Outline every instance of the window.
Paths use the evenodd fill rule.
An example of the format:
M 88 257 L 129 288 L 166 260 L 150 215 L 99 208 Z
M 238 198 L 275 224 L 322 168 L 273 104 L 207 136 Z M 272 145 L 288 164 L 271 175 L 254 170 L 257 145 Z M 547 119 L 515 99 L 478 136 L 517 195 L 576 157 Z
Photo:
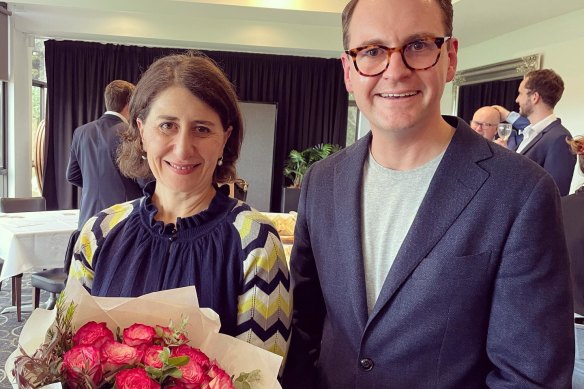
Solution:
M 40 164 L 44 163 L 44 126 L 46 114 L 46 103 L 47 93 L 46 76 L 44 56 L 44 40 L 40 39 L 35 39 L 35 47 L 32 54 L 32 112 L 31 129 L 32 135 L 31 140 L 32 154 L 33 158 L 32 163 L 32 174 L 31 187 L 33 196 L 42 196 L 42 174 L 43 168 Z

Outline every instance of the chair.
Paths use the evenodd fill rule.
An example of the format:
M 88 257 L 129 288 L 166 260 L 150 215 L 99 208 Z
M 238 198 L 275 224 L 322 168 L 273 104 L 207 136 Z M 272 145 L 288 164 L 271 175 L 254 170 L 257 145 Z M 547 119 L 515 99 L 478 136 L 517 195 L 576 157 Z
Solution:
M 7 213 L 25 212 L 44 211 L 46 210 L 46 201 L 44 197 L 34 197 L 18 198 L 0 197 L 0 212 Z M 22 281 L 22 274 L 11 277 L 11 287 L 12 305 L 16 306 L 17 319 L 20 323 L 21 320 L 21 315 L 22 303 L 21 299 Z
M 44 290 L 52 294 L 47 309 L 52 309 L 56 301 L 56 295 L 63 291 L 65 287 L 72 259 L 75 244 L 81 231 L 75 230 L 70 236 L 65 256 L 64 264 L 64 268 L 56 268 L 42 271 L 31 274 L 31 284 L 33 288 L 33 307 L 38 309 L 40 298 L 40 291 Z

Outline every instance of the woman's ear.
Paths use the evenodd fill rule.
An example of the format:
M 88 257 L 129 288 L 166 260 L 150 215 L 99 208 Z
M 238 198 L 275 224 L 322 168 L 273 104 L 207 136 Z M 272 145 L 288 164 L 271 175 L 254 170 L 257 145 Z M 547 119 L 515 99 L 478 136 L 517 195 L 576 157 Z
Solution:
M 233 130 L 233 127 L 231 126 L 230 125 L 224 133 L 224 139 L 223 146 L 224 148 Z

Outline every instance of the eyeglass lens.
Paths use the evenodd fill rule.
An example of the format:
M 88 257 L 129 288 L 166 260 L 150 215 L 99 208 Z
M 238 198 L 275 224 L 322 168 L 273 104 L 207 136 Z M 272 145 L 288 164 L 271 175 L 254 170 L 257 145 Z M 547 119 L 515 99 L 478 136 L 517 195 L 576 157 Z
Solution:
M 416 40 L 405 45 L 402 49 L 403 51 L 402 58 L 407 66 L 412 69 L 421 70 L 429 68 L 433 66 L 437 63 L 440 53 L 440 48 L 445 40 L 441 39 L 430 39 Z M 355 59 L 358 70 L 365 75 L 376 75 L 381 73 L 387 68 L 389 59 L 388 51 L 396 51 L 400 48 L 390 49 L 376 45 L 372 45 L 363 48 L 356 53 Z

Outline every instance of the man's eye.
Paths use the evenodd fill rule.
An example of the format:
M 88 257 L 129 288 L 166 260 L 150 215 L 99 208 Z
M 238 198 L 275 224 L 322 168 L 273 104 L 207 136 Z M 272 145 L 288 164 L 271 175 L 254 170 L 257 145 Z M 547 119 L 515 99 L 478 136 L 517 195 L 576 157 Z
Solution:
M 369 48 L 362 51 L 362 55 L 369 57 L 376 57 L 382 55 L 384 51 L 381 48 L 377 47 L 371 47 L 373 48 Z
M 418 40 L 420 41 L 415 41 L 408 44 L 407 47 L 408 50 L 416 52 L 417 51 L 424 51 L 429 49 L 430 47 L 430 43 L 426 41 L 422 40 Z

